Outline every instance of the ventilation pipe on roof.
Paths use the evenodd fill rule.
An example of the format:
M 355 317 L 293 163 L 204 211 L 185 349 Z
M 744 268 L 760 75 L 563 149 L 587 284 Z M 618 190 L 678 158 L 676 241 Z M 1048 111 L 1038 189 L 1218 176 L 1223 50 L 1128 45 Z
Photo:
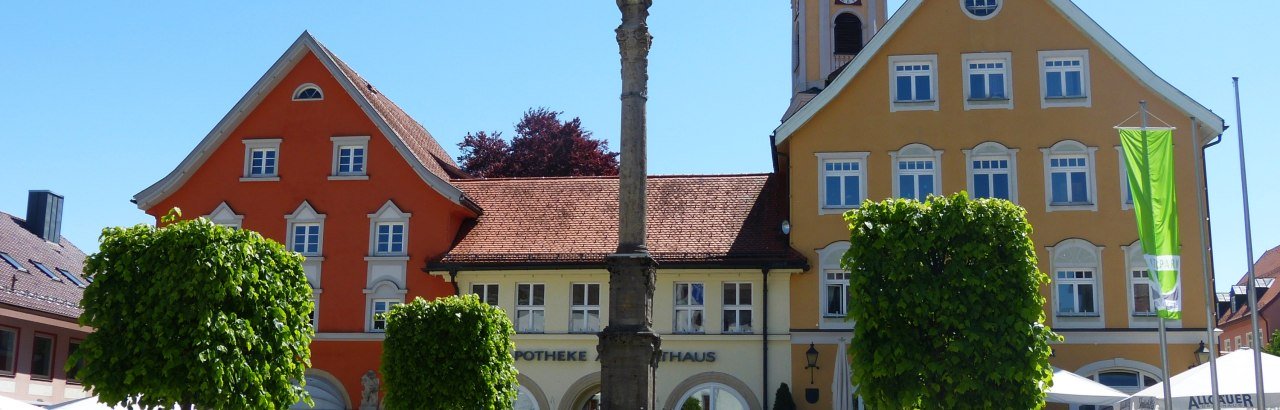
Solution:
M 34 234 L 49 242 L 55 243 L 59 242 L 62 219 L 63 197 L 48 190 L 30 190 L 29 194 L 26 219 L 26 228 Z

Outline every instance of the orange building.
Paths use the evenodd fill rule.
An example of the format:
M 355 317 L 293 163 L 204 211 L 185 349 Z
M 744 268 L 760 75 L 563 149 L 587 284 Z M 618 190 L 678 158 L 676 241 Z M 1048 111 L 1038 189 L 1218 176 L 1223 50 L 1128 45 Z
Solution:
M 1047 324 L 1066 338 L 1054 346 L 1053 364 L 1132 393 L 1160 379 L 1160 356 L 1152 301 L 1115 125 L 1138 126 L 1139 100 L 1148 100 L 1151 114 L 1177 127 L 1175 144 L 1181 232 L 1183 319 L 1169 324 L 1169 370 L 1173 375 L 1195 363 L 1194 351 L 1207 340 L 1205 306 L 1202 224 L 1197 218 L 1197 193 L 1206 186 L 1196 172 L 1204 144 L 1222 134 L 1224 121 L 1156 75 L 1069 0 L 909 0 L 887 20 L 885 0 L 795 0 L 793 4 L 793 101 L 773 136 L 777 170 L 789 182 L 791 245 L 809 258 L 811 270 L 791 276 L 792 378 L 803 408 L 857 408 L 855 383 L 840 365 L 855 324 L 845 321 L 846 273 L 838 263 L 851 238 L 841 214 L 865 201 L 967 192 L 972 197 L 1005 198 L 1027 209 L 1040 267 L 1053 281 L 1042 289 Z M 811 370 L 806 353 L 813 347 L 819 368 Z
M 391 306 L 419 296 L 431 298 L 455 293 L 453 287 L 441 279 L 421 273 L 422 266 L 447 251 L 464 219 L 478 217 L 479 209 L 446 180 L 461 175 L 456 165 L 425 129 L 311 36 L 305 32 L 178 166 L 173 172 L 135 196 L 136 205 L 157 218 L 176 206 L 188 217 L 206 216 L 216 223 L 255 230 L 306 256 L 305 271 L 315 290 L 317 336 L 312 345 L 313 369 L 308 375 L 308 385 L 319 408 L 351 408 L 361 404 L 362 375 L 379 367 L 383 324 L 376 315 Z
M 1218 327 L 1222 332 L 1219 337 L 1219 348 L 1221 352 L 1229 352 L 1245 347 L 1252 347 L 1253 332 L 1251 313 L 1248 304 L 1247 274 L 1244 274 L 1229 292 L 1217 294 Z M 1275 330 L 1280 330 L 1280 310 L 1274 302 L 1280 298 L 1280 286 L 1276 286 L 1275 282 L 1280 276 L 1280 245 L 1265 252 L 1254 265 L 1256 307 L 1262 314 L 1258 316 L 1259 338 L 1261 346 L 1266 346 Z

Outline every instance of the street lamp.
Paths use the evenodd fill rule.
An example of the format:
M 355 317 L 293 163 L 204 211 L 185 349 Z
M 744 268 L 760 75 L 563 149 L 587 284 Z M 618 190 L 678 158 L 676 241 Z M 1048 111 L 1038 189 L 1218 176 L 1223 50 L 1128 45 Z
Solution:
M 1195 361 L 1196 365 L 1202 364 L 1208 361 L 1211 353 L 1207 349 L 1204 341 L 1201 341 L 1198 348 L 1193 352 L 1195 357 Z
M 819 352 L 816 349 L 815 345 L 811 341 L 811 343 L 805 355 L 806 355 L 807 364 L 805 368 L 810 370 L 811 376 L 811 384 L 814 384 L 813 373 L 813 369 L 821 368 L 817 364 Z

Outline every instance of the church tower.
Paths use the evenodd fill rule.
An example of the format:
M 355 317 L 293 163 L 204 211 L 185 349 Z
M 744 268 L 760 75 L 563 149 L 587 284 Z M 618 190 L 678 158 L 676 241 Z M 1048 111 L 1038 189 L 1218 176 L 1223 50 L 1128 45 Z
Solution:
M 886 0 L 792 0 L 792 72 L 793 94 L 792 109 L 788 110 L 788 115 L 824 87 L 831 78 L 853 58 L 878 31 L 887 19 Z

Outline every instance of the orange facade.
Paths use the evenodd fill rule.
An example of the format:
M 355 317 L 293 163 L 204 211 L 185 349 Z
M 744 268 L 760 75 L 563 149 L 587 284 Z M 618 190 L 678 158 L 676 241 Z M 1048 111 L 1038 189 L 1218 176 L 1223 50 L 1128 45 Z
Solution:
M 318 334 L 344 335 L 328 340 L 318 337 L 313 344 L 313 366 L 337 379 L 347 392 L 351 405 L 359 406 L 362 373 L 377 369 L 381 352 L 381 334 L 367 332 L 367 272 L 371 272 L 371 216 L 390 200 L 401 212 L 411 214 L 406 225 L 404 283 L 399 284 L 405 301 L 416 297 L 433 298 L 454 293 L 453 287 L 440 278 L 420 273 L 420 266 L 446 252 L 463 220 L 476 214 L 432 189 L 359 104 L 313 50 L 308 50 L 243 118 L 174 191 L 145 210 L 158 218 L 174 207 L 181 208 L 188 219 L 210 214 L 224 201 L 242 219 L 241 226 L 283 243 L 288 243 L 288 216 L 305 201 L 324 217 L 321 259 L 319 274 L 324 279 L 318 290 Z M 368 136 L 365 179 L 331 179 L 335 147 L 330 137 Z M 279 138 L 277 179 L 244 180 L 247 148 L 242 139 Z M 295 88 L 307 82 L 317 86 L 325 94 L 320 100 L 294 101 Z

